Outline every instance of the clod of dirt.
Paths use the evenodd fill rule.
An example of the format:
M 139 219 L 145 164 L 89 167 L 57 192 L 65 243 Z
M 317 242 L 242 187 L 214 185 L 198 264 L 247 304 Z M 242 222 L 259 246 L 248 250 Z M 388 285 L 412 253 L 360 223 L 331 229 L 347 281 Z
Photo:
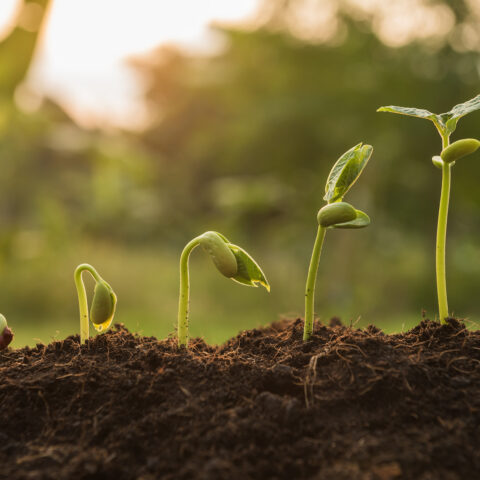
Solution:
M 189 350 L 178 350 L 174 341 L 134 336 L 121 326 L 80 346 L 78 336 L 47 345 L 0 352 L 0 479 L 126 479 L 220 479 L 411 480 L 476 479 L 480 474 L 480 333 L 466 330 L 462 322 L 452 319 L 445 326 L 426 320 L 406 334 L 386 335 L 374 326 L 360 331 L 335 322 L 333 328 L 317 325 L 311 342 L 302 342 L 303 321 L 283 321 L 264 328 L 244 332 L 217 348 L 195 338 Z

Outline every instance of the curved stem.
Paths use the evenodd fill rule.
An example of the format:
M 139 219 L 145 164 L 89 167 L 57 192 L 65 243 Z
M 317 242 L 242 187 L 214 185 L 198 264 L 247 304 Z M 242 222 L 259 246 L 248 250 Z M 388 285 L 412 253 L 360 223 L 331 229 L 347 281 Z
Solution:
M 83 271 L 88 271 L 97 282 L 102 281 L 102 279 L 96 270 L 90 264 L 80 264 L 75 270 L 74 277 L 75 285 L 76 285 L 79 303 L 80 317 L 80 336 L 81 344 L 84 344 L 89 337 L 89 316 L 86 292 L 82 277 Z
M 191 251 L 200 243 L 200 237 L 196 237 L 187 244 L 182 252 L 180 259 L 180 286 L 179 301 L 177 327 L 178 345 L 188 347 L 189 334 L 189 292 L 190 288 L 189 279 L 189 266 L 188 262 Z
M 440 201 L 437 228 L 436 251 L 436 264 L 437 292 L 439 308 L 440 323 L 445 323 L 448 316 L 448 303 L 447 298 L 445 254 L 446 248 L 446 235 L 450 192 L 451 178 L 451 164 L 445 162 L 442 167 L 442 181 Z M 449 137 L 444 135 L 442 138 L 443 149 L 449 145 Z
M 307 278 L 305 294 L 305 310 L 304 331 L 303 340 L 309 340 L 313 332 L 314 310 L 314 294 L 316 281 L 321 251 L 326 231 L 326 227 L 319 226 L 318 228 L 311 259 Z

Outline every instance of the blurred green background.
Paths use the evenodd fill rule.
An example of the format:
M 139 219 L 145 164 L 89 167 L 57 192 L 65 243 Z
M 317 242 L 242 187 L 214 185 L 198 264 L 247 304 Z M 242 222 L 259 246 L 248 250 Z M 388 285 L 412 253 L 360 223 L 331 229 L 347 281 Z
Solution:
M 380 105 L 418 106 L 440 113 L 480 93 L 480 11 L 475 0 L 419 1 L 422 8 L 431 9 L 430 35 L 415 32 L 407 39 L 395 37 L 395 9 L 368 15 L 352 1 L 337 1 L 327 30 L 296 21 L 308 0 L 262 1 L 257 20 L 246 28 L 215 27 L 224 47 L 213 55 L 199 55 L 164 46 L 129 63 L 143 81 L 145 106 L 154 113 L 141 131 L 82 129 L 54 100 L 44 101 L 40 110 L 26 112 L 15 101 L 33 59 L 39 31 L 16 26 L 0 42 L 0 308 L 15 331 L 14 348 L 78 333 L 78 308 L 72 270 L 81 262 L 90 262 L 113 287 L 119 297 L 116 321 L 141 334 L 163 337 L 174 332 L 178 297 L 178 260 L 183 246 L 193 237 L 212 228 L 248 250 L 263 267 L 273 291 L 239 287 L 218 274 L 207 257 L 196 251 L 191 257 L 191 333 L 219 343 L 240 330 L 303 314 L 304 285 L 326 178 L 335 159 L 361 140 L 374 146 L 373 158 L 346 200 L 370 214 L 372 226 L 360 231 L 332 231 L 326 238 L 317 281 L 316 312 L 323 321 L 334 315 L 360 326 L 373 323 L 388 331 L 400 331 L 420 321 L 423 308 L 430 319 L 436 316 L 434 249 L 436 222 L 441 176 L 430 160 L 441 149 L 440 139 L 431 122 L 375 112 Z M 454 169 L 447 249 L 447 264 L 450 310 L 477 323 L 480 318 L 478 292 L 480 285 L 480 166 L 479 155 L 460 161 Z M 461 120 L 453 139 L 479 136 L 480 112 Z M 314 2 L 313 12 L 321 14 L 328 2 Z M 24 0 L 46 8 L 47 0 Z

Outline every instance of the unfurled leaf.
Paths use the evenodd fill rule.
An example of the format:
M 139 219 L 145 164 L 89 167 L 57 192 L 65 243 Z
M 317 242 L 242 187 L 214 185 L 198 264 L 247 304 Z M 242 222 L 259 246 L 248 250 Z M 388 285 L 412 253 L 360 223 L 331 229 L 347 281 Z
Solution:
M 324 200 L 330 203 L 341 200 L 358 178 L 370 158 L 373 151 L 372 146 L 360 143 L 346 152 L 337 160 L 329 174 L 326 185 Z
M 356 210 L 356 218 L 350 221 L 333 225 L 331 228 L 350 229 L 355 229 L 367 227 L 370 223 L 370 219 L 368 215 L 360 210 Z
M 450 111 L 440 114 L 435 114 L 427 110 L 407 107 L 393 106 L 380 107 L 377 111 L 380 112 L 388 112 L 428 119 L 432 121 L 442 135 L 446 135 L 448 136 L 455 131 L 458 120 L 469 113 L 480 109 L 480 95 L 477 96 L 463 103 L 454 106 Z
M 449 115 L 453 119 L 458 119 L 472 112 L 480 109 L 480 95 L 477 96 L 467 101 L 460 104 L 454 106 L 450 111 L 443 115 Z
M 230 277 L 237 282 L 249 286 L 259 286 L 256 284 L 261 284 L 270 292 L 270 286 L 263 272 L 260 267 L 246 251 L 236 245 L 228 244 L 229 247 L 235 256 L 237 261 L 237 272 L 234 276 Z
M 427 119 L 431 120 L 436 119 L 437 115 L 427 110 L 412 107 L 390 106 L 384 106 L 377 109 L 377 112 L 386 112 L 393 113 Z

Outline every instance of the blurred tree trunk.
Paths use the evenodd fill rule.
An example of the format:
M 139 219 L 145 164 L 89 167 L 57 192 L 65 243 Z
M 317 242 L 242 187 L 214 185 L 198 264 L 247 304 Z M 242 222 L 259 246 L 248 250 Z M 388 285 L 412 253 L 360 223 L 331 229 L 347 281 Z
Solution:
M 34 53 L 36 44 L 44 21 L 50 0 L 22 0 L 22 6 L 18 10 L 16 18 L 14 21 L 15 26 L 11 32 L 4 40 L 0 42 L 0 97 L 11 97 L 17 86 L 21 83 L 29 69 Z

